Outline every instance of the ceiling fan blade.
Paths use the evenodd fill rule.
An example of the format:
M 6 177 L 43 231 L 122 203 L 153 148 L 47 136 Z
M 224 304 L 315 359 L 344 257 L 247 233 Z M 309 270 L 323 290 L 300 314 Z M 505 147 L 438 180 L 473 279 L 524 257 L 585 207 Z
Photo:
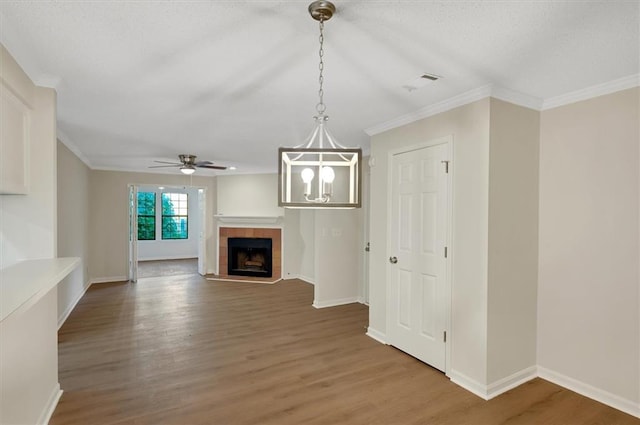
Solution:
M 220 170 L 225 170 L 228 168 L 224 166 L 208 165 L 195 165 L 199 168 L 215 169 Z
M 182 163 L 170 162 L 164 161 L 154 160 L 154 162 L 159 163 L 166 164 L 170 164 L 178 166 L 183 164 Z
M 211 165 L 215 164 L 211 161 L 199 161 L 194 163 L 195 166 Z
M 164 165 L 150 166 L 147 168 L 161 168 L 178 167 L 183 165 L 181 164 L 174 164 L 170 165 Z

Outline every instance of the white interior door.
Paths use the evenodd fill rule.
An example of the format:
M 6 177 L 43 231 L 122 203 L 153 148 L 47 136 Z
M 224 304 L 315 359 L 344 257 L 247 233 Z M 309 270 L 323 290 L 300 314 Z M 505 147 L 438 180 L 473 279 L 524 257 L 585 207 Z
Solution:
M 391 180 L 390 251 L 389 267 L 390 271 L 388 298 L 388 343 L 442 371 L 446 371 L 446 333 L 450 308 L 450 287 L 447 274 L 449 222 L 449 143 L 442 143 L 392 155 Z
M 138 218 L 137 211 L 138 207 L 137 202 L 138 187 L 130 184 L 129 189 L 129 230 L 128 259 L 129 263 L 128 272 L 128 277 L 131 282 L 137 282 L 138 268 L 138 246 L 137 242 L 138 232 Z

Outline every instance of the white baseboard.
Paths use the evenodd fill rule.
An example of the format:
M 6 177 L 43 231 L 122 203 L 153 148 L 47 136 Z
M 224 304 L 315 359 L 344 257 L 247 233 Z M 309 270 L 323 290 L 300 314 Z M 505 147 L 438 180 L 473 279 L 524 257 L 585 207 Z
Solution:
M 168 257 L 166 256 L 152 257 L 148 257 L 142 258 L 138 257 L 138 261 L 157 261 L 172 260 L 193 259 L 198 259 L 198 255 L 190 255 L 186 254 L 188 255 L 176 255 Z
M 449 373 L 450 380 L 470 392 L 485 400 L 488 400 L 487 390 L 487 386 L 455 370 L 451 369 Z
M 312 306 L 318 309 L 348 304 L 359 302 L 358 301 L 358 297 L 350 297 L 346 298 L 326 301 L 319 302 L 314 300 Z
M 491 399 L 503 393 L 537 377 L 537 366 L 531 366 L 521 370 L 511 375 L 501 379 L 488 385 L 486 389 L 487 400 Z
M 107 283 L 124 282 L 128 281 L 128 277 L 124 276 L 114 276 L 112 277 L 105 277 L 93 278 L 90 280 L 90 284 L 101 283 Z
M 49 422 L 62 395 L 63 391 L 62 392 L 59 382 L 54 387 L 51 393 L 48 401 L 40 415 L 36 425 L 47 425 Z
M 640 404 L 631 400 L 626 399 L 562 374 L 546 368 L 538 366 L 538 376 L 541 378 L 597 401 L 624 412 L 640 418 Z
M 449 374 L 451 381 L 462 387 L 485 400 L 489 400 L 532 379 L 537 378 L 537 366 L 531 366 L 492 383 L 487 386 L 455 370 L 451 370 Z
M 367 329 L 366 335 L 375 340 L 383 344 L 387 345 L 386 340 L 386 336 L 384 333 L 380 332 L 373 328 L 369 326 Z
M 91 282 L 87 282 L 82 286 L 84 286 L 83 290 L 79 292 L 78 296 L 75 299 L 67 308 L 62 314 L 62 315 L 58 317 L 58 331 L 60 329 L 71 313 L 77 304 L 84 295 L 88 289 L 91 285 Z
M 298 275 L 297 278 L 306 282 L 310 284 L 315 285 L 315 279 L 312 278 L 307 276 L 302 275 Z

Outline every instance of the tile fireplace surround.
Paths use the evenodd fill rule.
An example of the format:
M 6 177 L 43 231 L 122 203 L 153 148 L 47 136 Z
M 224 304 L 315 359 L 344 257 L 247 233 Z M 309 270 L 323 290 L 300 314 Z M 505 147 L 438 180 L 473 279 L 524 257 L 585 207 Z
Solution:
M 271 228 L 231 227 L 219 227 L 219 258 L 218 277 L 228 277 L 227 271 L 228 269 L 228 238 L 272 238 L 272 280 L 278 280 L 282 278 L 282 229 L 278 228 Z

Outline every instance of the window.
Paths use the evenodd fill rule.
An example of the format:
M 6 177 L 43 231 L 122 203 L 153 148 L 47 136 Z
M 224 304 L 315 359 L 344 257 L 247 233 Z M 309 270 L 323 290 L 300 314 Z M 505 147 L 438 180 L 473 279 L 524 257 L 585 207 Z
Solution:
M 138 240 L 156 240 L 156 194 L 153 192 L 138 192 L 137 196 L 138 204 Z
M 162 193 L 161 199 L 162 201 L 162 239 L 188 239 L 188 195 L 184 193 Z

